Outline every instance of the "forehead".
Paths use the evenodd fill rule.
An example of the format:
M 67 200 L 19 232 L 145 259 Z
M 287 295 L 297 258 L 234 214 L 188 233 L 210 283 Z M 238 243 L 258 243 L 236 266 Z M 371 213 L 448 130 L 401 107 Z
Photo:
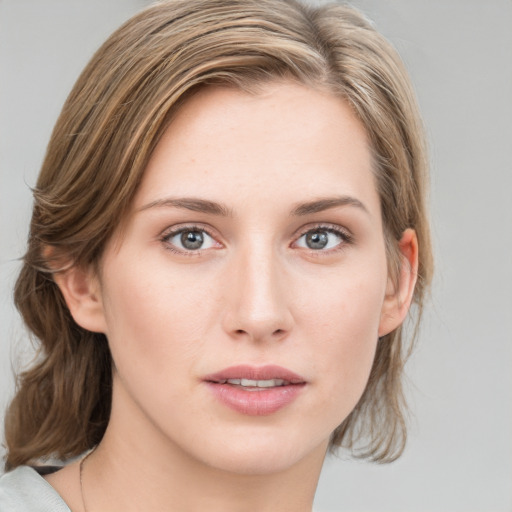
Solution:
M 368 205 L 368 209 L 377 208 L 379 203 L 373 178 L 371 153 L 364 127 L 344 100 L 331 94 L 293 83 L 279 82 L 266 84 L 256 93 L 248 93 L 238 89 L 223 87 L 208 87 L 198 92 L 180 109 L 159 142 L 151 157 L 135 200 L 136 207 L 166 195 L 182 197 L 203 196 L 207 199 L 241 205 L 254 196 L 282 202 L 337 195 L 361 196 Z

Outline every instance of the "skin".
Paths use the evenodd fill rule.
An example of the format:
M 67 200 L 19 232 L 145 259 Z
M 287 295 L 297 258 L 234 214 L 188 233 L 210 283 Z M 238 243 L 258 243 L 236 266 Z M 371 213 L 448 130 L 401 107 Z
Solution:
M 310 511 L 330 435 L 356 405 L 366 385 L 379 337 L 396 328 L 405 318 L 414 287 L 418 256 L 414 231 L 406 231 L 400 243 L 403 261 L 398 288 L 388 276 L 380 207 L 365 130 L 346 103 L 329 94 L 287 82 L 267 84 L 257 96 L 226 88 L 207 88 L 184 105 L 154 151 L 130 213 L 104 251 L 98 276 L 90 270 L 74 268 L 55 277 L 74 317 L 81 326 L 107 335 L 115 364 L 112 415 L 104 440 L 84 464 L 83 483 L 88 512 L 97 510 L 262 511 Z M 204 376 L 236 364 L 278 364 L 304 377 L 306 384 L 295 401 L 271 415 L 253 417 L 231 410 L 215 398 L 203 381 Z M 83 510 L 76 463 L 47 478 L 75 511 Z M 203 248 L 191 250 L 180 245 L 182 229 L 203 233 Z M 326 248 L 308 247 L 308 240 L 318 234 L 328 241 Z M 220 204 L 218 212 L 189 198 Z

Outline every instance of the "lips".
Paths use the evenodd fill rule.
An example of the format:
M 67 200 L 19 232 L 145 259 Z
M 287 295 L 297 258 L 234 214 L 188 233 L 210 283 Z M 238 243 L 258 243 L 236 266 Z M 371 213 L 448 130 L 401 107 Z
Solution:
M 273 365 L 268 365 L 261 367 L 256 367 L 245 365 L 240 365 L 227 368 L 216 373 L 206 376 L 203 380 L 214 395 L 222 404 L 242 414 L 254 416 L 269 415 L 274 413 L 288 405 L 296 399 L 302 391 L 306 384 L 305 379 L 285 368 Z

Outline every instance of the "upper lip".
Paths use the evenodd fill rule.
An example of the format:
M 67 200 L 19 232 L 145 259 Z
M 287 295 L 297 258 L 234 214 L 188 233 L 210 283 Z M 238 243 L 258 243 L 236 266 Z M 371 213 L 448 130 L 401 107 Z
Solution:
M 212 374 L 205 376 L 203 380 L 216 383 L 223 383 L 230 379 L 268 380 L 275 379 L 279 379 L 294 384 L 298 384 L 305 383 L 305 379 L 299 375 L 283 367 L 276 365 L 255 366 L 247 365 L 236 365 L 224 369 Z

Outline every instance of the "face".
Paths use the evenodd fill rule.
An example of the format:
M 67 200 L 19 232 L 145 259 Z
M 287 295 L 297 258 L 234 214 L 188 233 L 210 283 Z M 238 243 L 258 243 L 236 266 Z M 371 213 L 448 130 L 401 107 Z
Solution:
M 331 433 L 353 409 L 365 388 L 379 337 L 388 330 L 389 284 L 379 199 L 374 182 L 370 152 L 364 129 L 342 99 L 298 85 L 275 82 L 256 95 L 225 88 L 204 89 L 184 106 L 155 148 L 129 217 L 105 250 L 96 289 L 97 312 L 87 327 L 106 333 L 115 365 L 112 425 L 129 424 L 135 442 L 157 442 L 162 450 L 176 450 L 199 463 L 229 471 L 262 473 L 286 469 L 314 454 L 324 454 Z

